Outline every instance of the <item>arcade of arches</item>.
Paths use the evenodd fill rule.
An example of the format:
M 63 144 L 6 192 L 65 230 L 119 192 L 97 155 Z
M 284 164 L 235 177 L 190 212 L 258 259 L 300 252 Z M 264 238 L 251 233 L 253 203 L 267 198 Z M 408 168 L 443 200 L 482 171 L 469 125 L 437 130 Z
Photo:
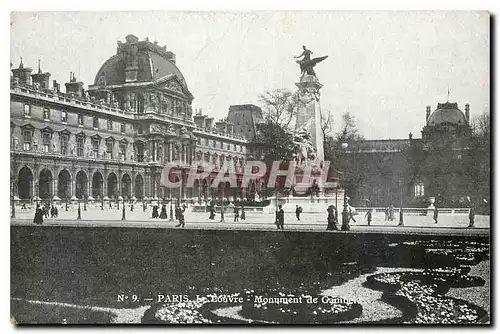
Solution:
M 57 197 L 62 200 L 68 200 L 73 198 L 84 199 L 90 196 L 95 199 L 103 198 L 107 196 L 111 199 L 115 199 L 121 196 L 125 199 L 131 199 L 133 195 L 138 199 L 145 197 L 145 184 L 144 177 L 138 172 L 134 178 L 128 173 L 123 173 L 120 182 L 115 172 L 110 172 L 105 179 L 101 171 L 94 171 L 90 179 L 85 170 L 79 170 L 73 177 L 67 169 L 63 169 L 58 172 L 47 168 L 40 169 L 38 176 L 34 173 L 34 169 L 28 166 L 23 166 L 18 172 L 14 180 L 14 196 L 16 196 L 21 200 L 34 200 L 37 196 L 39 200 L 51 200 Z

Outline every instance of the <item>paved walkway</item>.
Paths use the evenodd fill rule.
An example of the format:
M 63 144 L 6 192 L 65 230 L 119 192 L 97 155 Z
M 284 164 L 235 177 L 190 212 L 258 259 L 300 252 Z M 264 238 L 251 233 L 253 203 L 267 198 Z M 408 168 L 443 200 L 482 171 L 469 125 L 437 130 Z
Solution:
M 384 214 L 375 214 L 371 226 L 368 226 L 362 215 L 355 216 L 356 222 L 350 224 L 352 233 L 383 233 L 441 235 L 489 235 L 490 216 L 477 216 L 475 228 L 468 228 L 468 215 L 441 215 L 436 225 L 431 216 L 405 215 L 404 220 L 404 226 L 398 226 L 398 220 L 392 221 L 384 221 Z M 151 211 L 143 212 L 141 207 L 136 208 L 132 213 L 127 206 L 125 222 L 121 220 L 122 210 L 110 209 L 90 208 L 86 211 L 81 210 L 82 220 L 77 220 L 77 210 L 70 207 L 68 211 L 60 210 L 58 219 L 44 218 L 44 226 L 67 226 L 98 227 L 102 226 L 115 227 L 160 228 L 175 228 L 177 222 L 150 218 Z M 225 222 L 219 222 L 220 214 L 216 215 L 216 220 L 212 221 L 208 220 L 208 213 L 195 213 L 186 211 L 186 229 L 246 230 L 276 230 L 274 223 L 274 215 L 255 213 L 248 214 L 245 221 L 234 222 L 232 213 L 225 215 Z M 324 232 L 327 224 L 326 215 L 314 214 L 303 214 L 300 222 L 296 219 L 294 214 L 285 214 L 285 229 L 295 231 L 311 231 Z M 17 210 L 15 219 L 11 219 L 11 225 L 32 225 L 34 211 Z

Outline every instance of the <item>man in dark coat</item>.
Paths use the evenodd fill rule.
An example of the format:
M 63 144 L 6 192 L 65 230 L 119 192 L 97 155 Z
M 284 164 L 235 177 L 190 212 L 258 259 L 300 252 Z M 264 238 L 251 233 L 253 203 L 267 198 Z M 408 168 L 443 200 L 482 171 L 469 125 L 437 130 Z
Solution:
M 436 225 L 438 222 L 438 210 L 436 206 L 434 209 L 434 211 L 433 218 L 435 222 Z
M 233 213 L 234 211 L 234 222 L 235 222 L 239 221 L 239 208 L 235 205 L 234 209 Z
M 365 218 L 367 218 L 368 226 L 370 226 L 372 219 L 372 209 L 368 209 L 367 213 L 365 214 Z
M 297 220 L 300 221 L 300 215 L 302 212 L 302 208 L 300 206 L 296 205 L 296 209 L 295 211 Z
M 209 207 L 209 211 L 210 215 L 209 218 L 210 220 L 214 220 L 215 218 L 215 208 L 213 203 L 211 203 Z
M 279 204 L 278 209 L 276 212 L 276 224 L 278 229 L 284 229 L 284 210 L 282 209 L 282 205 L 280 205 Z

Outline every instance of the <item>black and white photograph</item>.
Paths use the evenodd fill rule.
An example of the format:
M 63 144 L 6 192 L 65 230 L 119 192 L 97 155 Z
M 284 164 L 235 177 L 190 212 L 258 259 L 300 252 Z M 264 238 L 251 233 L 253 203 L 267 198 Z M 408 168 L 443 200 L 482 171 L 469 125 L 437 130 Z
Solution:
M 486 10 L 468 11 L 312 10 L 172 11 L 14 11 L 10 13 L 10 166 L 10 197 L 3 210 L 10 213 L 10 322 L 15 325 L 65 324 L 224 325 L 491 325 L 491 151 L 491 13 Z

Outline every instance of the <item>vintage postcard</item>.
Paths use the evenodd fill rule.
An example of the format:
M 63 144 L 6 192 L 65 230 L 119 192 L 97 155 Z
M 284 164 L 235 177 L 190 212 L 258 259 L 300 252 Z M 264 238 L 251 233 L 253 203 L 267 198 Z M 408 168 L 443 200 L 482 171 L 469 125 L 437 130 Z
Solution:
M 136 12 L 12 12 L 11 19 L 10 110 L 10 214 L 11 259 L 10 318 L 13 324 L 467 324 L 491 324 L 490 257 L 490 13 L 483 11 L 372 11 Z

